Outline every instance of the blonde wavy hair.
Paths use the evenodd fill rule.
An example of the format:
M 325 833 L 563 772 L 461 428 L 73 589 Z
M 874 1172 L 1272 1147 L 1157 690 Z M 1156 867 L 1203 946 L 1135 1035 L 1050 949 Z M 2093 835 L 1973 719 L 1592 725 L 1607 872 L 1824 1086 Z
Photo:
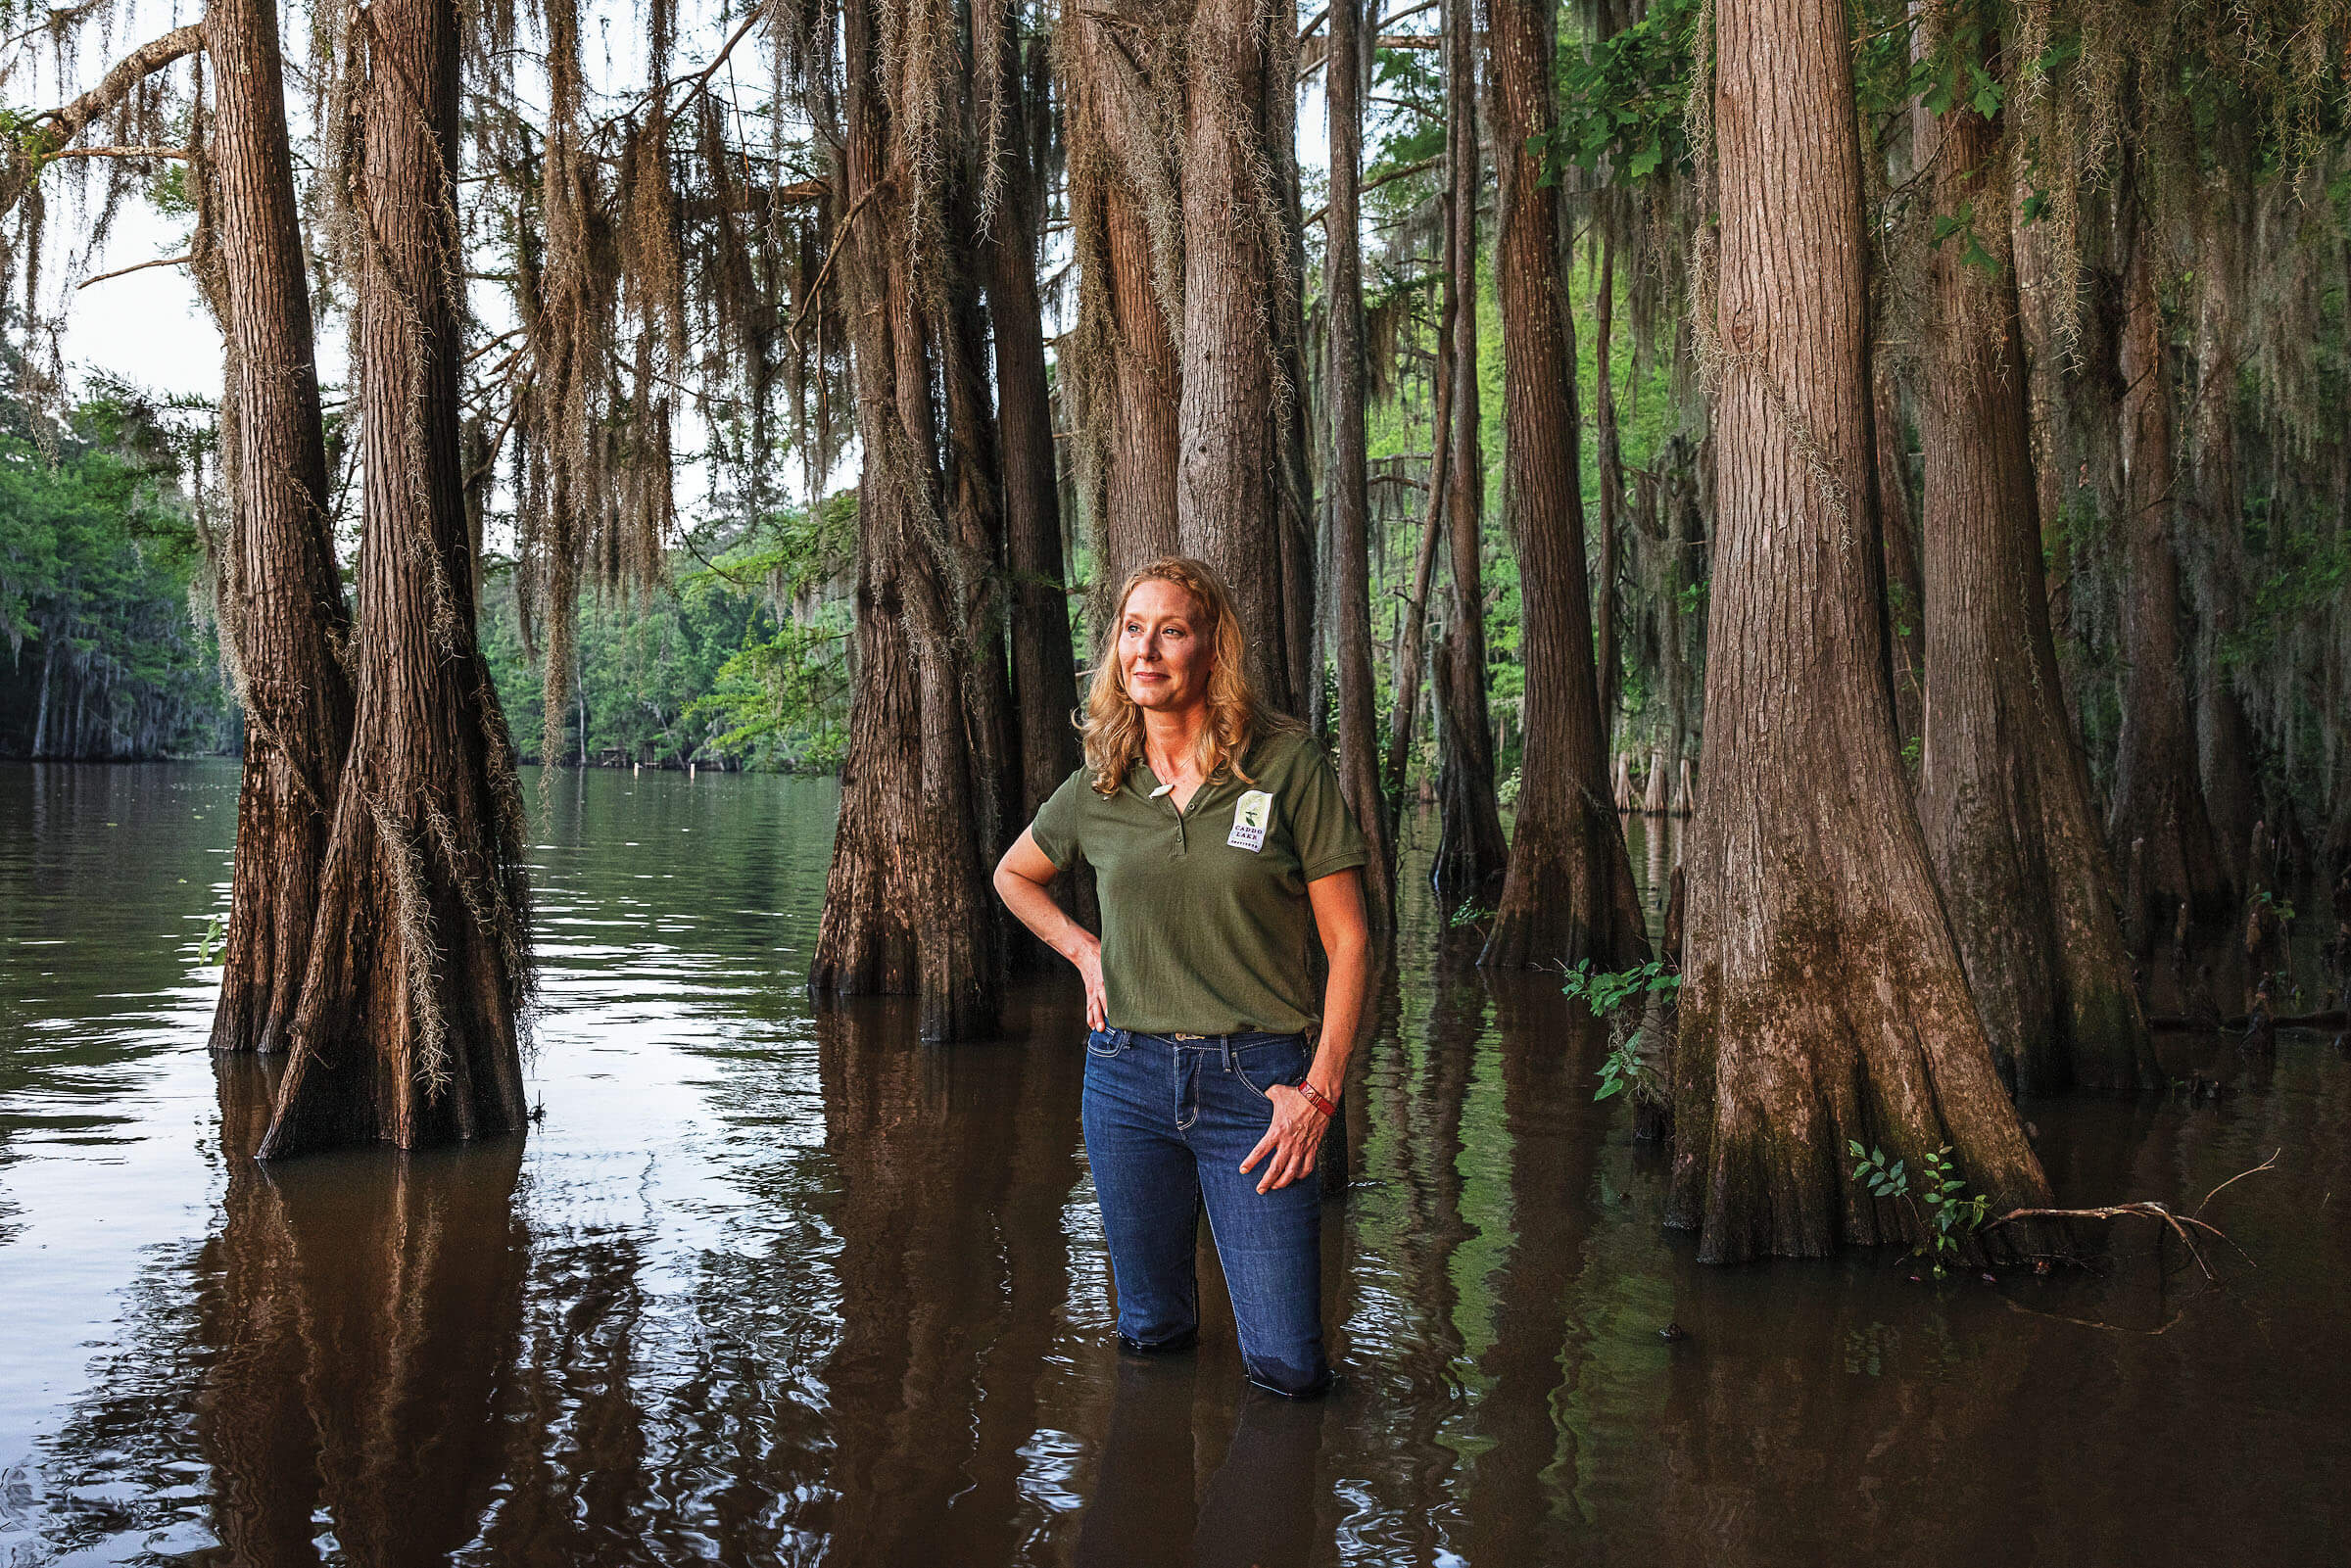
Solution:
M 1095 791 L 1115 795 L 1143 754 L 1144 734 L 1140 709 L 1128 693 L 1118 646 L 1127 603 L 1139 585 L 1157 579 L 1181 588 L 1193 601 L 1195 630 L 1210 650 L 1208 689 L 1209 722 L 1200 735 L 1195 753 L 1204 783 L 1227 768 L 1242 783 L 1254 783 L 1239 764 L 1255 737 L 1293 727 L 1290 720 L 1260 703 L 1248 675 L 1246 639 L 1228 591 L 1213 569 L 1195 558 L 1169 555 L 1148 563 L 1128 576 L 1116 598 L 1117 606 L 1089 685 L 1080 730 L 1083 754 Z

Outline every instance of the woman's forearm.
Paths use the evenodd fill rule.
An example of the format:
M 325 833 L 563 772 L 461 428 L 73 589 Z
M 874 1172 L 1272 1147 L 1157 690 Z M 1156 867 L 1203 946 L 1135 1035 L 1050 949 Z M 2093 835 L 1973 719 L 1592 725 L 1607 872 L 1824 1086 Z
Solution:
M 1326 952 L 1328 963 L 1321 1030 L 1316 1054 L 1308 1077 L 1317 1090 L 1335 1102 L 1343 1089 L 1347 1066 L 1360 1028 L 1368 977 L 1369 958 L 1367 941 L 1341 941 Z
M 1060 907 L 1046 886 L 1009 869 L 999 868 L 993 879 L 996 891 L 1008 910 L 1041 940 L 1075 965 L 1097 940 Z

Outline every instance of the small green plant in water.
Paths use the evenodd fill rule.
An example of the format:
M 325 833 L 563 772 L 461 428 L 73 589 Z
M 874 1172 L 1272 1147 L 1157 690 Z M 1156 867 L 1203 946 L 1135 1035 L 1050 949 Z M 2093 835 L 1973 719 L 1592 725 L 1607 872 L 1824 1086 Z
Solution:
M 212 963 L 216 948 L 224 931 L 224 924 L 220 916 L 214 914 L 209 920 L 207 928 L 200 944 L 200 965 L 208 965 Z
M 1670 994 L 1681 986 L 1683 977 L 1668 971 L 1658 959 L 1622 972 L 1594 971 L 1588 959 L 1565 971 L 1562 991 L 1566 997 L 1582 1001 L 1596 1018 L 1608 1020 L 1632 1000 Z M 1654 1075 L 1642 1048 L 1646 1034 L 1638 1025 L 1625 1029 L 1621 1022 L 1611 1027 L 1616 1035 L 1597 1074 L 1601 1082 L 1593 1098 L 1602 1101 L 1632 1088 L 1639 1098 L 1662 1103 L 1662 1092 L 1652 1092 Z
M 1569 998 L 1583 1001 L 1596 1018 L 1608 1018 L 1629 999 L 1677 990 L 1682 983 L 1682 976 L 1668 972 L 1661 960 L 1653 960 L 1641 966 L 1621 972 L 1595 972 L 1588 959 L 1565 971 L 1562 993 Z
M 1865 1149 L 1855 1140 L 1848 1140 L 1848 1151 L 1857 1162 L 1853 1174 L 1876 1197 L 1901 1203 L 1924 1239 L 1913 1249 L 1913 1255 L 1929 1265 L 1938 1280 L 1946 1277 L 1967 1240 L 1983 1225 L 1991 1201 L 1987 1194 L 1965 1195 L 1965 1183 L 1954 1173 L 1948 1144 L 1922 1158 L 1915 1192 L 1906 1161 L 1889 1161 L 1882 1148 Z
M 1496 912 L 1472 899 L 1463 901 L 1449 916 L 1449 927 L 1456 930 L 1470 927 L 1482 926 L 1493 919 Z
M 1599 1071 L 1601 1086 L 1592 1097 L 1597 1101 L 1607 1099 L 1629 1088 L 1640 1089 L 1645 1087 L 1643 1076 L 1646 1065 L 1640 1051 L 1642 1031 L 1636 1028 L 1629 1036 L 1611 1048 Z

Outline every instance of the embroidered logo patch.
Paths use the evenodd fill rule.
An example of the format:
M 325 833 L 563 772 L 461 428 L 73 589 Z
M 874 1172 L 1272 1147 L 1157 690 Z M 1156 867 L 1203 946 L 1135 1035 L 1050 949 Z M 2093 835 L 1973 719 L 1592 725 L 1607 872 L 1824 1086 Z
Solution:
M 1227 844 L 1254 852 L 1262 852 L 1272 803 L 1271 793 L 1261 790 L 1252 790 L 1243 793 L 1237 801 Z

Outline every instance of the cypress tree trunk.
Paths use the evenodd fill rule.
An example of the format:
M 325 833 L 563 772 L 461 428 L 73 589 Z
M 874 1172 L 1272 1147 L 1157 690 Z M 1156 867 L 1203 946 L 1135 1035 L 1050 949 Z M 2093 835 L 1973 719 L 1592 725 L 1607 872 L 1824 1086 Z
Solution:
M 1437 546 L 1443 531 L 1449 468 L 1453 368 L 1451 275 L 1444 282 L 1434 375 L 1434 404 L 1426 515 L 1415 555 L 1410 599 L 1405 607 L 1397 655 L 1385 769 L 1385 787 L 1398 817 L 1401 813 L 1421 700 L 1429 614 Z M 1450 212 L 1450 195 L 1442 203 Z
M 2229 914 L 2231 895 L 2207 816 L 2182 667 L 2180 573 L 2172 538 L 2175 477 L 2170 382 L 2165 364 L 2153 252 L 2157 239 L 2142 216 L 2128 159 L 2117 200 L 2123 264 L 2123 319 L 2116 358 L 2122 400 L 2123 530 L 2127 562 L 2124 624 L 2127 669 L 2109 837 L 2118 857 L 2134 863 L 2135 907 L 2125 910 L 2125 931 L 2135 951 L 2144 953 L 2172 927 L 2183 903 L 2198 922 L 2218 921 Z
M 1181 183 L 1183 289 L 1176 512 L 1180 545 L 1223 576 L 1250 637 L 1252 669 L 1260 694 L 1276 709 L 1300 712 L 1309 693 L 1294 681 L 1311 629 L 1311 555 L 1285 537 L 1282 493 L 1288 425 L 1303 388 L 1285 371 L 1283 315 L 1300 309 L 1275 174 L 1282 161 L 1275 97 L 1287 105 L 1295 85 L 1295 23 L 1286 14 L 1249 0 L 1198 0 L 1187 31 Z
M 1326 79 L 1329 137 L 1330 197 L 1326 219 L 1325 296 L 1329 310 L 1326 390 L 1330 440 L 1324 477 L 1330 520 L 1339 712 L 1339 773 L 1342 789 L 1370 851 L 1364 878 L 1367 909 L 1374 931 L 1385 931 L 1394 917 L 1393 855 L 1381 784 L 1370 627 L 1367 448 L 1358 214 L 1364 63 L 1362 0 L 1331 0 Z
M 205 16 L 216 110 L 211 142 L 211 238 L 201 274 L 228 342 L 223 442 L 231 466 L 231 530 L 218 554 L 220 631 L 231 655 L 247 722 L 222 987 L 211 1037 L 214 1050 L 282 1050 L 307 965 L 321 864 L 353 719 L 351 684 L 336 654 L 350 625 L 327 526 L 327 477 L 309 300 L 291 166 L 275 0 L 215 0 Z
M 1846 8 L 1832 0 L 1723 0 L 1716 14 L 1714 114 L 1723 223 L 1710 356 L 1717 376 L 1718 505 L 1700 805 L 1688 859 L 1689 928 L 1674 1074 L 1675 1156 L 1667 1222 L 1699 1230 L 1702 1260 L 1814 1255 L 1901 1236 L 1908 1219 L 1852 1182 L 1848 1139 L 1911 1164 L 1948 1144 L 1960 1177 L 1999 1207 L 2045 1203 L 2048 1186 L 1997 1074 L 1941 905 L 1896 751 L 1885 656 L 1881 568 L 1868 505 L 1872 445 L 1858 139 Z
M 1475 60 L 1468 0 L 1446 0 L 1448 123 L 1456 129 L 1450 141 L 1451 230 L 1447 242 L 1448 295 L 1454 308 L 1452 429 L 1445 500 L 1452 589 L 1446 632 L 1436 648 L 1434 666 L 1439 771 L 1440 839 L 1432 866 L 1432 881 L 1442 900 L 1489 903 L 1498 897 L 1510 854 L 1496 800 L 1491 723 L 1487 706 L 1481 542 L 1484 469 L 1479 428 L 1476 235 L 1480 170 L 1476 126 Z
M 2085 771 L 2062 703 L 2042 578 L 2024 364 L 2000 127 L 1962 104 L 1940 117 L 1915 110 L 1913 144 L 1932 166 L 1937 214 L 1970 213 L 1977 244 L 1998 263 L 1993 276 L 1964 261 L 1955 239 L 1936 249 L 1931 260 L 1933 304 L 1919 411 L 1926 462 L 1926 666 L 1929 677 L 1918 810 L 1955 937 L 2000 1073 L 2014 1085 L 2039 1093 L 2081 1082 L 2127 1089 L 2153 1084 L 2157 1067 L 2114 913 L 2114 881 L 2090 808 Z
M 1604 222 L 1599 285 L 1595 300 L 1595 402 L 1596 441 L 1600 470 L 1599 504 L 1598 585 L 1594 600 L 1596 677 L 1601 715 L 1604 759 L 1609 752 L 1621 700 L 1623 678 L 1617 587 L 1621 568 L 1621 518 L 1625 481 L 1610 361 L 1612 338 L 1616 236 L 1613 222 Z
M 953 620 L 957 672 L 962 681 L 963 724 L 971 755 L 970 796 L 974 840 L 984 863 L 991 866 L 1026 823 L 1012 821 L 1024 788 L 1006 640 L 1005 547 L 999 445 L 988 382 L 991 331 L 980 291 L 980 273 L 958 257 L 949 262 L 943 318 L 936 332 L 946 423 L 940 450 L 948 539 L 936 552 L 948 562 L 943 578 Z M 976 232 L 978 172 L 966 158 L 944 195 L 950 234 Z M 994 900 L 984 901 L 999 955 L 1010 933 Z
M 2237 446 L 2237 389 L 2241 363 L 2238 301 L 2241 297 L 2245 214 L 2252 210 L 2252 194 L 2230 176 L 2243 157 L 2241 127 L 2224 123 L 2219 154 L 2231 165 L 2201 221 L 2203 232 L 2198 276 L 2197 390 L 2193 420 L 2196 499 L 2203 567 L 2196 704 L 2199 776 L 2223 867 L 2238 888 L 2248 890 L 2254 869 L 2246 862 L 2253 830 L 2261 815 L 2254 769 L 2254 737 L 2227 667 L 2226 644 L 2238 628 L 2244 577 L 2243 492 Z
M 1176 178 L 1164 149 L 1175 138 L 1159 100 L 1136 76 L 1132 41 L 1119 17 L 1081 11 L 1069 19 L 1059 36 L 1068 140 L 1069 201 L 1080 291 L 1079 325 L 1062 362 L 1078 418 L 1075 464 L 1097 552 L 1094 615 L 1099 624 L 1113 612 L 1107 598 L 1133 568 L 1178 549 L 1176 503 L 1181 373 L 1168 312 L 1182 298 L 1180 216 Z
M 918 195 L 936 196 L 933 170 L 917 166 L 900 110 L 940 89 L 920 62 L 900 59 L 871 0 L 854 0 L 843 9 L 845 140 L 834 184 L 844 213 L 864 213 L 842 243 L 861 447 L 856 624 L 857 679 L 842 773 L 842 803 L 810 985 L 818 994 L 910 993 L 919 997 L 921 1036 L 939 1042 L 984 1033 L 995 1022 L 995 927 L 984 881 L 982 822 L 976 798 L 981 762 L 966 728 L 975 645 L 960 618 L 958 585 L 978 576 L 968 541 L 941 538 L 948 502 L 941 448 L 978 437 L 966 427 L 937 430 L 931 390 L 955 320 L 932 320 L 928 304 L 951 296 L 961 279 L 917 275 L 917 265 L 946 265 L 935 209 L 930 232 L 916 233 Z M 971 417 L 968 399 L 952 399 L 948 409 Z
M 456 215 L 459 13 L 451 0 L 380 0 L 365 15 L 350 103 L 358 122 L 353 215 L 360 232 L 354 343 L 365 481 L 353 666 L 358 695 L 351 745 L 340 780 L 291 1053 L 262 1158 L 372 1140 L 408 1147 L 520 1129 L 524 1115 L 516 1018 L 528 985 L 523 821 L 509 740 L 473 626 L 474 572 L 458 438 L 462 253 Z
M 1035 237 L 1039 228 L 1031 131 L 1033 119 L 1045 112 L 1040 95 L 1029 91 L 1014 7 L 1006 4 L 1002 24 L 1002 70 L 1010 110 L 1001 162 L 1002 196 L 985 243 L 996 375 L 1006 560 L 1011 576 L 1009 596 L 1012 688 L 1021 774 L 1016 819 L 1025 824 L 1078 764 L 1079 745 L 1072 720 L 1078 697 L 1065 575 L 1051 409 L 1035 267 Z
M 1543 156 L 1556 117 L 1556 9 L 1548 0 L 1486 0 L 1498 180 L 1498 278 L 1505 349 L 1506 515 L 1519 555 L 1525 694 L 1525 745 L 1507 879 L 1481 964 L 1517 967 L 1590 961 L 1610 966 L 1647 954 L 1644 926 L 1627 851 L 1610 804 L 1605 726 L 1595 680 L 1591 600 L 1586 570 L 1573 324 L 1561 272 L 1558 191 L 1543 178 Z

